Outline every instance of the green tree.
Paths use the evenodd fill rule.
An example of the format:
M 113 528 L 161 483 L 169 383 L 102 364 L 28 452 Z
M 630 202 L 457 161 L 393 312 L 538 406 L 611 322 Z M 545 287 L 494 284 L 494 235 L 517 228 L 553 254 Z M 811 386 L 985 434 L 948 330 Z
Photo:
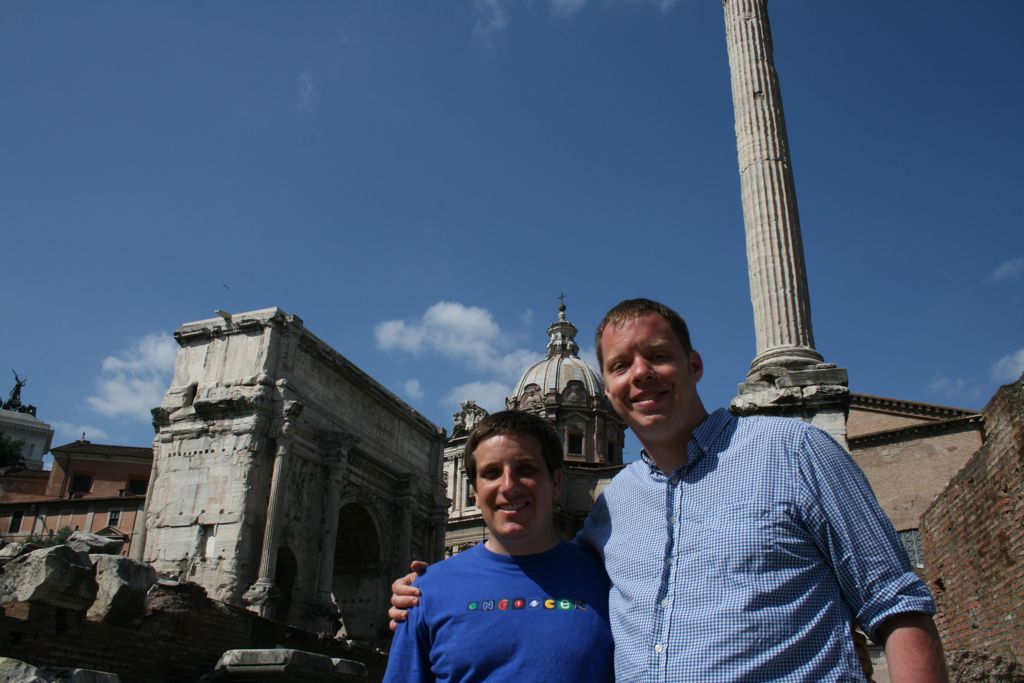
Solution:
M 63 526 L 56 533 L 44 536 L 33 534 L 26 539 L 26 543 L 31 543 L 42 548 L 63 544 L 74 531 L 68 526 Z
M 14 439 L 10 437 L 2 430 L 0 430 L 0 467 L 15 465 L 23 465 L 24 463 L 22 452 L 24 445 L 24 441 Z

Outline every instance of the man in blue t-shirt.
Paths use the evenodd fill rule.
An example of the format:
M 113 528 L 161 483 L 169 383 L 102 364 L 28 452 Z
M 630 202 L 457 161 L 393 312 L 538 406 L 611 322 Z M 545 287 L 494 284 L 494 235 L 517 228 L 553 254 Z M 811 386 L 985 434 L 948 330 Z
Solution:
M 471 431 L 465 450 L 467 475 L 474 486 L 477 502 L 489 531 L 487 541 L 436 565 L 415 583 L 423 592 L 419 606 L 395 632 L 384 681 L 497 681 L 608 682 L 613 680 L 612 639 L 608 619 L 608 579 L 598 556 L 585 546 L 558 541 L 551 514 L 562 483 L 562 447 L 552 427 L 538 416 L 506 410 L 486 417 Z

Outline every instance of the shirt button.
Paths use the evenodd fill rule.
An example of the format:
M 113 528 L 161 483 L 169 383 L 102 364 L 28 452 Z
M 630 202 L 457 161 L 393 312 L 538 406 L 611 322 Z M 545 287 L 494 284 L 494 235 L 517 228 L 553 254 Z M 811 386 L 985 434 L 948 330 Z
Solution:
M 655 645 L 655 652 L 659 653 L 663 652 L 665 648 L 664 644 L 658 643 L 660 644 Z
M 671 565 L 673 562 L 673 558 L 669 557 L 667 558 L 666 558 L 665 562 L 667 565 Z
M 661 606 L 662 608 L 666 608 L 668 607 L 670 603 L 669 599 L 666 598 L 661 601 Z

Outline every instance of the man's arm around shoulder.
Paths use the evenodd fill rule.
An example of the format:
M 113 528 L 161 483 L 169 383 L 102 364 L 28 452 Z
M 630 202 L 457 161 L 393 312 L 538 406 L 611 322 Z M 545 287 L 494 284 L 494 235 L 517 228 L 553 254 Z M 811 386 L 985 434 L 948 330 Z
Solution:
M 885 653 L 892 683 L 948 683 L 948 674 L 941 642 L 937 629 L 930 615 L 916 612 L 908 612 L 889 617 L 878 628 L 877 632 L 881 641 L 885 643 Z

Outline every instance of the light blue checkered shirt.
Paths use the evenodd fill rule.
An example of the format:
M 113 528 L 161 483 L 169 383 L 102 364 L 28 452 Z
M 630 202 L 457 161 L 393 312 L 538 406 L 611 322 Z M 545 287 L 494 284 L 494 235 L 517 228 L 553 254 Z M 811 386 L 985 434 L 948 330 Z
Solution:
M 616 681 L 631 681 L 864 681 L 850 635 L 851 622 L 856 621 L 870 634 L 888 617 L 901 612 L 935 612 L 929 590 L 911 571 L 905 552 L 863 475 L 847 453 L 825 433 L 800 421 L 769 417 L 736 418 L 724 409 L 711 414 L 695 431 L 688 447 L 689 463 L 667 477 L 645 456 L 619 473 L 599 499 L 578 539 L 601 552 L 612 583 L 610 614 L 615 644 Z

